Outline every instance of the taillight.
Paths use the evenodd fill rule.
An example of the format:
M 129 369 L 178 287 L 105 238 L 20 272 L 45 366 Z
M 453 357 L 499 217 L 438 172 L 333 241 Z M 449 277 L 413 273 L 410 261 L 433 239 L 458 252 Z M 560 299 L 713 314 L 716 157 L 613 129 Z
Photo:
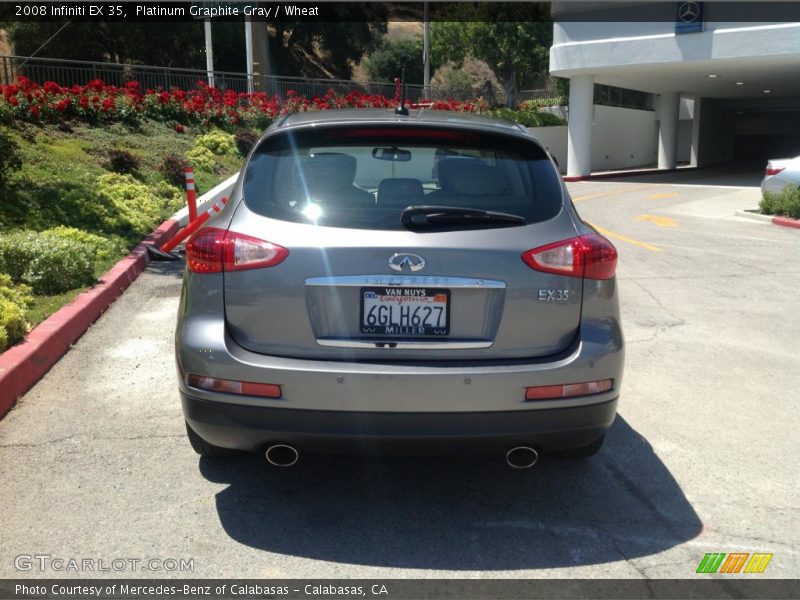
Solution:
M 771 176 L 776 175 L 785 170 L 785 167 L 769 167 L 769 165 L 766 169 L 766 176 Z
M 186 246 L 187 265 L 190 271 L 198 273 L 216 273 L 270 267 L 277 265 L 288 256 L 288 250 L 275 244 L 236 232 L 213 228 L 207 228 L 200 231 L 191 238 Z
M 270 398 L 280 398 L 282 394 L 281 385 L 250 382 L 243 382 L 202 376 L 194 374 L 189 374 L 187 378 L 188 385 L 195 388 L 218 392 L 240 395 L 254 396 Z
M 612 388 L 613 382 L 611 379 L 559 385 L 527 387 L 525 391 L 525 400 L 529 401 L 533 400 L 556 399 L 595 394 L 607 391 Z
M 530 267 L 538 271 L 574 277 L 583 277 L 591 279 L 609 279 L 614 276 L 618 256 L 615 248 L 608 240 L 597 234 L 589 234 L 561 241 L 539 247 L 521 254 L 523 261 Z

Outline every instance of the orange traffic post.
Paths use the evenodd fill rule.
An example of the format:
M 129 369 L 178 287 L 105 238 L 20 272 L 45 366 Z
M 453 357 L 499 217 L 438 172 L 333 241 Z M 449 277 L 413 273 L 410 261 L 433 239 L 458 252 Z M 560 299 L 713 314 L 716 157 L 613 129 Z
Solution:
M 197 202 L 196 189 L 193 169 L 190 165 L 184 168 L 185 183 L 187 195 L 187 199 L 189 218 L 190 223 L 197 219 Z
M 161 251 L 166 252 L 173 250 L 176 246 L 202 226 L 205 222 L 209 220 L 213 214 L 221 211 L 222 209 L 219 205 L 215 204 L 214 205 L 182 229 L 168 242 L 161 246 Z M 221 200 L 223 206 L 227 203 L 228 198 L 224 196 Z

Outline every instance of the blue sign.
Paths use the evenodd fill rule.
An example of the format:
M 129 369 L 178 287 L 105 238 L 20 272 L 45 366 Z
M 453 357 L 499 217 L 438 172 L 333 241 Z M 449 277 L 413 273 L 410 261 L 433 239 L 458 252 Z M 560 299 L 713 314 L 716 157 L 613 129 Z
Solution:
M 694 33 L 704 31 L 704 2 L 688 1 L 676 3 L 675 30 L 676 34 Z

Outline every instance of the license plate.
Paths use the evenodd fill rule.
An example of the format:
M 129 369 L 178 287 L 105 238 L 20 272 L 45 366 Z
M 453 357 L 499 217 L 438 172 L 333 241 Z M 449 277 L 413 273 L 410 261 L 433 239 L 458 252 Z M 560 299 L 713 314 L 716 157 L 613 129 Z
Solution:
M 361 287 L 361 333 L 366 334 L 401 336 L 446 336 L 449 332 L 450 289 L 435 288 L 400 287 Z

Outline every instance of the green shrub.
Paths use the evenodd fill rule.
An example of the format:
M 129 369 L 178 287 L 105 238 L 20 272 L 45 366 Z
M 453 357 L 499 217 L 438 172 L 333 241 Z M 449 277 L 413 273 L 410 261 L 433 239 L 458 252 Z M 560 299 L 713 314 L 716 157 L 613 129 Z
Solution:
M 15 283 L 24 283 L 31 286 L 35 294 L 41 295 L 62 293 L 94 282 L 94 257 L 90 248 L 80 242 L 75 240 L 43 235 L 32 231 L 20 231 L 0 236 L 0 271 L 7 273 Z
M 0 274 L 0 353 L 23 338 L 28 329 L 28 324 L 25 318 L 25 309 L 31 304 L 32 300 L 30 293 L 30 288 L 24 285 L 14 285 L 9 275 Z
M 259 138 L 259 136 L 247 129 L 239 129 L 234 134 L 236 146 L 239 153 L 242 157 L 246 157 Z
M 149 233 L 164 219 L 180 208 L 182 203 L 180 191 L 165 182 L 152 187 L 139 182 L 130 175 L 107 174 L 97 178 L 96 189 L 104 204 L 104 212 L 101 216 L 104 231 L 143 234 Z
M 0 188 L 5 187 L 9 176 L 12 172 L 21 168 L 22 164 L 19 147 L 14 140 L 7 136 L 4 132 L 0 131 Z
M 759 206 L 761 212 L 765 214 L 774 215 L 786 216 L 794 218 L 800 218 L 800 187 L 791 185 L 790 184 L 777 193 L 765 192 Z
M 503 118 L 520 124 L 526 127 L 539 127 L 563 125 L 567 123 L 562 119 L 550 113 L 545 112 L 525 111 L 517 111 L 507 108 L 499 108 L 489 112 L 491 115 L 499 118 Z
M 548 98 L 537 98 L 523 101 L 519 105 L 519 111 L 534 111 L 539 108 L 544 107 L 548 107 L 563 106 L 567 104 L 567 98 L 561 95 Z
M 110 170 L 116 173 L 123 174 L 135 174 L 141 165 L 141 159 L 126 150 L 118 149 L 113 149 L 108 152 L 107 166 Z
M 199 169 L 212 172 L 215 170 L 216 158 L 212 151 L 203 146 L 196 146 L 187 152 L 186 156 L 190 164 Z
M 195 148 L 204 148 L 216 155 L 236 154 L 236 145 L 234 136 L 230 134 L 220 131 L 211 131 L 211 132 L 198 136 L 195 141 Z
M 124 242 L 118 238 L 111 238 L 87 232 L 76 228 L 64 226 L 58 226 L 42 232 L 42 236 L 73 240 L 82 244 L 92 253 L 94 262 L 105 262 L 114 257 L 122 254 L 126 248 Z

